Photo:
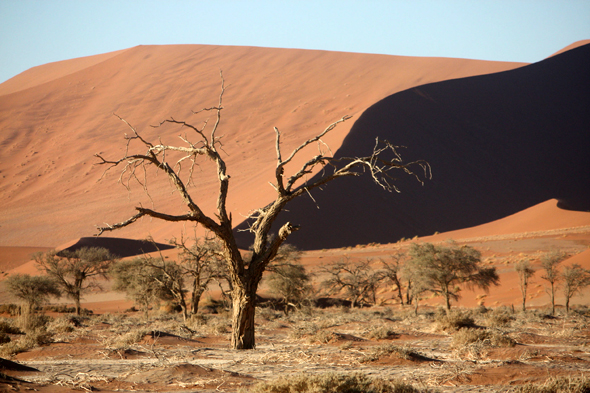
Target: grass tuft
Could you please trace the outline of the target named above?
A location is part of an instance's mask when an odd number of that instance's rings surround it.
[[[317,375],[299,374],[285,377],[281,377],[273,381],[260,383],[247,390],[247,392],[254,393],[309,393],[332,392],[361,393],[417,393],[421,391],[411,385],[398,381],[390,382],[383,379],[372,378],[360,373],[349,374],[329,372]]]

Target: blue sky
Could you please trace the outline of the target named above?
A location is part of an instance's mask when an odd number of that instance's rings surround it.
[[[361,1],[301,0],[245,1],[127,0],[0,0],[0,83],[29,68],[50,62],[114,51],[143,44],[200,44],[256,46],[313,49],[412,56],[436,56],[524,62],[535,62],[578,40],[590,39],[590,0],[416,0],[396,1],[365,0]]]

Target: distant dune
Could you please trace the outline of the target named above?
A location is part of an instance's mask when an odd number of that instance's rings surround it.
[[[178,135],[186,131],[175,127],[154,129],[149,126],[169,117],[191,120],[190,111],[216,104],[220,86],[219,69],[223,70],[228,87],[224,100],[224,114],[220,131],[231,177],[229,207],[236,223],[252,209],[268,203],[274,191],[268,184],[275,167],[274,126],[282,130],[285,151],[289,150],[344,115],[354,115],[361,129],[359,116],[369,107],[392,94],[423,84],[514,69],[525,64],[442,58],[420,58],[301,50],[193,45],[141,46],[113,53],[49,64],[29,70],[0,85],[0,246],[54,246],[96,233],[96,225],[124,220],[132,214],[137,203],[172,212],[182,211],[182,205],[163,177],[150,178],[152,202],[138,186],[129,196],[125,189],[117,184],[118,174],[113,171],[97,184],[103,170],[94,166],[94,153],[101,152],[112,159],[123,153],[123,135],[130,130],[113,116],[113,111],[125,118],[149,138],[161,137],[167,143],[179,142]],[[148,219],[112,235],[120,237],[140,239],[150,236],[162,242],[192,228]],[[211,213],[214,207],[217,184],[207,163],[198,168],[198,186],[191,189],[204,210]],[[351,121],[339,127],[326,141],[335,152],[355,124]],[[366,241],[367,235],[356,239],[357,226],[348,224],[351,234],[327,245]],[[413,140],[406,141],[401,135],[391,139],[395,143],[407,143],[411,153],[429,159]],[[320,226],[316,229],[308,226],[303,232],[318,239],[331,234]],[[409,235],[424,231],[424,224],[417,218],[415,229],[408,222]],[[401,220],[413,220],[412,206],[406,204],[400,211],[406,210]],[[442,181],[442,168],[433,163],[436,181]],[[355,202],[357,214],[363,215],[363,207]],[[389,240],[395,240],[396,232],[386,234]],[[356,141],[358,130],[347,140]],[[413,184],[403,191],[420,188]],[[384,227],[372,232],[385,234]],[[399,219],[387,225],[397,226]],[[357,190],[364,183],[354,183]],[[322,202],[322,212],[329,207]],[[380,192],[376,198],[387,198]],[[340,218],[334,225],[343,225]]]
[[[371,107],[357,120],[337,153],[339,157],[368,155],[373,148],[375,136],[408,147],[401,152],[408,161],[424,159],[432,165],[433,178],[421,187],[411,177],[400,174],[399,182],[400,194],[389,194],[373,184],[368,176],[360,179],[342,179],[313,194],[315,202],[306,197],[292,202],[280,218],[280,222],[294,221],[307,229],[293,234],[289,241],[304,249],[329,248],[374,242],[385,243],[404,237],[422,236],[474,226],[499,219],[550,199],[558,199],[559,207],[590,212],[590,155],[587,150],[590,145],[590,72],[590,45],[584,45],[534,64],[505,72],[446,81],[416,87],[391,95]],[[250,241],[244,237],[243,245]]]
[[[58,254],[64,251],[73,252],[83,248],[91,248],[95,247],[104,248],[110,251],[112,255],[122,258],[161,251],[175,248],[171,245],[142,240],[126,239],[110,237],[85,237],[57,248]]]

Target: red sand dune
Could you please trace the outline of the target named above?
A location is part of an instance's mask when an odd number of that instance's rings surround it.
[[[232,181],[228,203],[236,223],[252,209],[271,201],[273,190],[268,184],[274,170],[274,125],[282,131],[285,152],[346,114],[358,116],[371,105],[389,95],[421,84],[512,69],[525,64],[441,58],[421,58],[282,49],[189,45],[185,46],[141,46],[114,53],[50,64],[27,71],[0,85],[0,217],[0,245],[53,246],[94,234],[96,225],[121,221],[131,215],[138,201],[149,207],[152,203],[137,186],[129,196],[124,188],[116,184],[118,173],[112,172],[98,184],[102,171],[93,155],[99,151],[109,158],[117,157],[124,149],[123,136],[129,129],[113,116],[113,111],[125,118],[149,138],[160,136],[166,143],[175,143],[181,130],[177,127],[153,129],[148,126],[168,117],[191,120],[190,111],[216,104],[220,86],[219,69],[223,70],[228,86],[224,99],[224,115],[219,134],[224,136],[224,149]],[[144,221],[119,232],[115,236],[140,239],[152,235],[158,242],[178,235],[183,226],[154,221]],[[181,211],[182,205],[165,179],[150,179],[155,208]],[[198,188],[191,189],[208,213],[213,209],[216,180],[210,176],[210,166],[205,163],[200,168]],[[351,121],[341,126],[326,140],[335,152],[354,125]]]
[[[58,254],[64,251],[74,252],[85,247],[88,248],[97,247],[104,248],[110,251],[112,255],[122,258],[145,254],[171,249],[175,247],[168,244],[158,243],[146,240],[127,239],[111,237],[84,237],[75,241],[68,243],[57,248]]]
[[[373,184],[369,176],[341,179],[328,185],[325,191],[312,193],[315,201],[302,197],[290,203],[287,213],[283,213],[276,224],[289,221],[314,230],[301,230],[291,236],[289,241],[304,249],[331,248],[374,242],[385,243],[404,237],[422,236],[474,226],[502,218],[550,199],[558,199],[560,207],[590,212],[589,154],[590,94],[590,45],[584,45],[531,65],[499,73],[445,81],[424,85],[391,95],[366,110],[356,122],[337,153],[339,157],[369,155],[373,148],[375,136],[408,147],[401,152],[408,161],[423,159],[430,163],[434,177],[421,187],[412,177],[399,173],[397,183],[402,193],[387,193]],[[251,241],[244,236],[242,245]]]

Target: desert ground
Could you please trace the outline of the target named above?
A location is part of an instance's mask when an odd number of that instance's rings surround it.
[[[255,350],[236,351],[229,348],[230,319],[228,312],[213,313],[206,305],[219,294],[214,289],[202,299],[201,315],[183,323],[179,314],[154,309],[146,322],[142,313],[129,311],[133,304],[123,294],[107,290],[86,296],[82,307],[92,310],[92,315],[84,317],[48,312],[52,319],[48,327],[53,336],[46,343],[5,358],[38,371],[15,371],[6,366],[2,372],[20,381],[4,381],[12,389],[49,391],[88,390],[111,391],[247,391],[263,381],[270,382],[281,376],[322,374],[327,372],[360,373],[387,380],[400,380],[424,391],[512,391],[527,384],[543,384],[550,378],[562,377],[573,378],[586,376],[590,370],[589,294],[587,290],[572,300],[574,311],[566,315],[561,294],[557,297],[558,310],[555,318],[549,315],[549,298],[539,271],[533,278],[525,312],[520,311],[521,297],[513,264],[519,259],[530,258],[537,270],[541,254],[554,249],[564,250],[572,256],[562,264],[578,263],[590,269],[590,214],[559,209],[554,199],[512,216],[477,227],[389,244],[376,244],[304,252],[300,262],[311,272],[327,262],[348,256],[354,259],[383,258],[405,250],[413,242],[443,243],[451,238],[480,250],[485,264],[498,268],[501,284],[488,292],[464,290],[461,300],[453,303],[453,320],[445,319],[441,298],[431,297],[420,302],[417,316],[411,306],[402,307],[386,287],[379,293],[377,306],[352,309],[345,307],[305,308],[285,316],[281,311],[259,306],[257,313],[257,346]],[[27,259],[30,248],[9,248],[3,251],[2,267],[5,272],[36,273],[34,262]],[[477,332],[489,334],[482,339],[468,338]],[[2,293],[2,302],[10,302],[9,294]],[[22,335],[10,335],[17,342]],[[462,322],[472,327],[460,328]],[[166,251],[173,257],[175,250]]]
[[[569,255],[561,267],[576,264],[590,270],[590,197],[588,140],[590,40],[577,42],[550,57],[533,64],[442,58],[426,58],[283,49],[194,45],[146,46],[34,67],[0,85],[0,322],[6,342],[0,345],[0,391],[118,391],[199,392],[276,391],[262,385],[284,377],[358,373],[384,381],[404,382],[419,391],[529,391],[529,383],[539,387],[556,380],[574,385],[590,373],[590,293],[587,289],[572,299],[572,312],[565,313],[563,296],[558,288],[556,316],[550,315],[546,282],[541,278],[540,257],[556,249]],[[277,165],[274,127],[280,129],[284,154],[347,114],[354,117],[323,138],[318,149],[355,157],[374,147],[375,136],[402,146],[404,160],[426,160],[432,168],[432,178],[397,177],[400,193],[385,193],[367,177],[342,180],[293,202],[276,223],[292,220],[303,227],[288,240],[303,250],[301,263],[313,276],[313,285],[319,292],[322,266],[341,259],[383,261],[417,243],[445,244],[451,240],[480,250],[484,266],[497,268],[501,283],[487,291],[463,289],[450,314],[442,312],[443,299],[432,296],[421,300],[416,315],[410,306],[402,306],[388,286],[378,290],[376,304],[360,308],[305,306],[286,315],[262,302],[257,309],[255,350],[230,350],[230,314],[218,304],[220,293],[214,285],[203,297],[199,314],[186,320],[166,306],[153,305],[147,320],[108,280],[101,282],[103,290],[84,295],[82,307],[90,312],[74,317],[67,298],[56,300],[45,310],[36,333],[24,334],[18,326],[28,323],[7,305],[17,302],[6,289],[4,279],[15,274],[41,275],[31,254],[81,244],[107,246],[128,258],[133,255],[130,239],[165,243],[182,234],[203,236],[203,230],[148,218],[97,239],[97,226],[128,219],[139,205],[179,215],[185,208],[167,179],[148,173],[149,182],[134,183],[127,191],[118,171],[103,172],[95,153],[115,160],[126,152],[124,136],[131,129],[112,114],[122,117],[147,139],[172,143],[191,138],[182,127],[150,127],[172,117],[203,125],[210,118],[190,112],[216,105],[220,92],[220,69],[227,84],[220,133],[231,182],[227,203],[241,247],[247,248],[250,240],[239,232],[252,211],[273,201],[275,190],[269,183]],[[218,185],[213,166],[207,160],[195,167],[190,192],[206,214],[214,215]],[[527,297],[527,312],[519,310],[522,299],[514,264],[529,259],[536,270]],[[316,152],[310,147],[294,160],[287,173],[295,173]],[[267,300],[271,295],[263,280],[259,294]],[[179,250],[168,249],[161,254],[176,259]]]

